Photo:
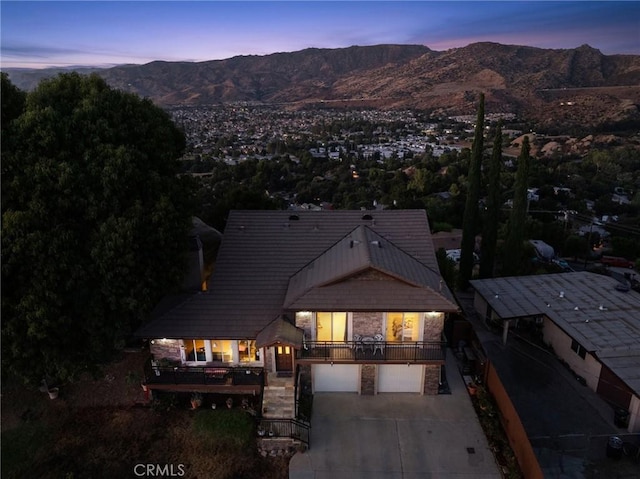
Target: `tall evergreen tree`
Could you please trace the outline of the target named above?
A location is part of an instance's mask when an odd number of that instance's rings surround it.
[[[523,243],[525,239],[525,226],[526,222],[528,197],[527,198],[528,180],[530,165],[530,145],[528,136],[525,136],[522,145],[520,154],[518,158],[518,166],[514,191],[513,207],[510,215],[508,231],[504,252],[505,252],[502,271],[505,276],[514,275],[518,274],[521,269],[521,265],[523,253]]]
[[[478,204],[480,192],[481,174],[481,168],[483,149],[484,111],[484,106],[485,98],[482,92],[479,97],[478,110],[468,176],[468,181],[467,194],[463,219],[463,229],[460,260],[459,270],[458,285],[459,289],[466,289],[472,276],[474,261],[474,255],[476,230],[478,221]]]
[[[495,261],[498,229],[499,224],[501,203],[500,180],[502,165],[502,124],[498,123],[495,135],[491,159],[489,167],[488,184],[488,193],[485,213],[484,218],[481,248],[480,269],[479,274],[480,278],[486,278],[493,277]]]

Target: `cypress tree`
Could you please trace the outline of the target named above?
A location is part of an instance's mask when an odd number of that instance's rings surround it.
[[[474,261],[474,256],[475,240],[478,216],[478,204],[480,189],[480,181],[483,146],[484,112],[484,104],[485,98],[482,92],[479,99],[478,110],[468,176],[468,183],[467,194],[463,219],[463,227],[458,284],[459,289],[466,289],[472,276]]]
[[[527,199],[528,180],[530,165],[530,146],[528,136],[525,136],[523,142],[520,155],[518,159],[518,167],[516,175],[516,180],[514,192],[513,206],[509,221],[509,225],[505,248],[505,254],[502,271],[505,276],[518,274],[522,257],[523,247],[523,242],[525,238],[525,227],[527,212]]]
[[[502,164],[502,124],[498,123],[495,135],[491,159],[489,167],[488,188],[488,192],[486,208],[484,219],[481,248],[480,269],[479,274],[480,278],[486,278],[493,277],[496,252],[498,225],[499,225],[501,203],[500,184],[500,180]]]

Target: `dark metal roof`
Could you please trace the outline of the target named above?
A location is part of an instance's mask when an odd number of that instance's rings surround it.
[[[383,291],[376,292],[380,301],[384,296],[398,304],[396,310],[406,310],[400,297],[414,305],[411,310],[429,311],[433,310],[456,311],[457,307],[450,291],[440,279],[425,210],[390,210],[371,212],[350,210],[328,211],[265,211],[237,210],[230,213],[207,292],[197,293],[140,329],[137,334],[144,337],[188,338],[255,338],[262,329],[282,314],[291,278],[354,231],[359,226],[367,226],[359,233],[385,243],[379,251],[369,253],[379,255],[372,264],[393,279],[383,282],[399,295],[398,300]],[[371,299],[372,290],[364,291],[350,280],[331,286],[335,294],[344,298],[338,307],[342,310],[381,310],[382,303],[375,304]],[[354,272],[358,264],[363,265],[362,258],[349,261],[350,267],[339,270]],[[331,252],[325,261],[338,265]],[[298,292],[307,290],[294,284],[291,289]],[[329,273],[312,280],[317,285]],[[339,273],[333,275],[335,279],[347,279]],[[328,302],[323,307],[313,309],[330,309]],[[448,308],[435,308],[438,303]]]
[[[448,290],[444,288],[440,274],[412,257],[368,227],[360,225],[299,271],[290,279],[284,307],[297,310],[306,309],[314,310],[331,305],[332,308],[343,310],[371,310],[373,300],[376,309],[385,311],[424,310],[454,311],[458,308],[453,301],[447,297]],[[372,280],[370,275],[361,274],[368,270],[372,270],[383,274]]]
[[[274,344],[287,344],[299,349],[302,348],[304,332],[282,317],[278,317],[263,329],[256,338],[256,347],[260,348],[270,346]]]

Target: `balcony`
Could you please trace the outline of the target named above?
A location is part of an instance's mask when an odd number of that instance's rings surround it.
[[[254,367],[188,366],[180,364],[162,365],[149,359],[144,367],[145,384],[149,389],[177,391],[196,391],[206,393],[260,394],[264,385],[264,368]]]
[[[368,363],[373,362],[406,363],[415,363],[444,362],[446,343],[437,341],[429,342],[391,342],[387,341],[357,342],[353,341],[337,342],[307,341],[302,349],[297,351],[297,362],[315,363],[320,362],[341,362],[348,363],[359,362]]]

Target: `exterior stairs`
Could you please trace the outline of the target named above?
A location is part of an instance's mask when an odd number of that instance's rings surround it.
[[[294,382],[293,378],[278,378],[274,375],[269,374],[268,379],[268,385],[264,386],[263,395],[262,411],[264,418],[295,418],[295,397]]]

